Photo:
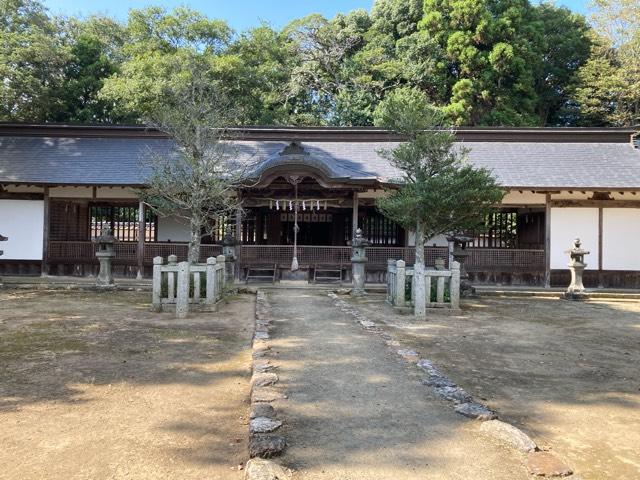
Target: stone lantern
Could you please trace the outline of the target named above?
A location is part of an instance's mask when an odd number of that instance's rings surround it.
[[[570,260],[568,266],[571,273],[571,282],[567,290],[564,295],[564,298],[575,300],[583,299],[585,290],[583,283],[583,273],[587,265],[584,261],[584,256],[591,253],[581,248],[581,242],[579,238],[576,238],[573,242],[571,249],[565,252],[570,256]]]
[[[112,260],[115,256],[114,245],[117,241],[110,228],[106,228],[101,233],[94,241],[97,243],[98,247],[96,255],[100,263],[100,268],[96,283],[99,286],[112,286],[114,283],[111,266]]]
[[[2,235],[0,235],[0,242],[9,240],[7,239],[9,238]],[[0,252],[0,256],[2,256],[4,252],[1,249]],[[2,280],[0,277],[0,285],[2,285]]]
[[[231,281],[234,277],[234,266],[237,259],[236,247],[239,243],[229,231],[224,236],[222,240],[222,254],[225,258],[225,276],[227,282]]]
[[[0,235],[0,242],[5,241],[9,240],[7,239],[9,238],[2,235]],[[0,252],[0,256],[2,256],[4,252],[1,249]]]
[[[475,294],[475,289],[471,284],[468,274],[465,267],[465,263],[467,259],[472,253],[466,249],[466,244],[474,239],[473,237],[462,235],[452,235],[447,237],[448,241],[453,243],[453,247],[452,254],[453,260],[460,264],[460,295],[463,297],[468,297]]]
[[[364,286],[366,278],[365,269],[365,265],[367,261],[365,254],[365,248],[371,244],[366,238],[364,238],[362,230],[358,228],[355,233],[355,237],[349,242],[352,247],[352,255],[351,259],[352,265],[352,281],[353,283],[352,296],[361,296],[366,294]]]

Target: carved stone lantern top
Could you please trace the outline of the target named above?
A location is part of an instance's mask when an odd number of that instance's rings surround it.
[[[108,228],[103,229],[101,234],[93,241],[98,244],[98,252],[112,252],[114,243],[118,241],[116,237],[112,233],[111,227],[106,227]]]
[[[232,232],[227,232],[224,236],[222,240],[222,245],[226,247],[234,246],[240,243],[239,242],[231,233]]]
[[[363,236],[363,231],[359,228],[358,228],[355,233],[354,237],[350,243],[352,247],[366,247],[371,245],[371,242]]]
[[[579,238],[575,238],[572,244],[572,248],[564,253],[569,254],[572,262],[577,262],[584,263],[584,256],[590,253],[590,252],[581,248],[581,242]]]

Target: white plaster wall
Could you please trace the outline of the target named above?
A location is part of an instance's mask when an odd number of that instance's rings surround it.
[[[632,208],[603,208],[603,270],[640,270],[640,253],[638,249],[640,234],[640,209]]]
[[[569,258],[565,252],[569,250],[575,238],[580,238],[583,248],[591,252],[585,259],[588,270],[598,269],[598,208],[552,208],[550,225],[551,235],[551,269],[566,269]]]
[[[158,229],[157,240],[160,242],[165,242],[169,241],[174,242],[189,242],[189,228],[185,220],[177,217],[158,217]]]
[[[91,198],[93,193],[92,191],[92,187],[54,187],[49,189],[49,196],[57,198]]]
[[[531,204],[538,205],[542,205],[546,203],[546,198],[545,194],[533,193],[529,191],[525,191],[521,192],[517,191],[509,191],[504,197],[502,201],[502,205],[526,205]]]
[[[2,260],[42,260],[43,250],[44,201],[40,200],[15,200],[1,199],[0,204],[0,234],[9,237],[8,241],[0,242],[0,249],[5,252],[0,258]]]

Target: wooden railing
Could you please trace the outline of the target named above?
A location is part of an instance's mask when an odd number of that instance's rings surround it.
[[[511,270],[516,271],[533,271],[544,270],[545,266],[545,254],[544,250],[525,249],[495,249],[474,248],[469,249],[471,253],[464,264],[467,271],[484,271],[488,270],[497,271]]]
[[[50,262],[71,263],[88,263],[97,262],[95,255],[97,247],[96,243],[85,241],[49,241],[48,259]],[[182,243],[147,242],[144,247],[144,264],[151,265],[154,257],[159,256],[166,258],[170,255],[176,255],[179,261],[187,260],[188,253],[188,244]],[[114,244],[116,262],[128,264],[137,264],[137,242],[119,242]],[[200,261],[204,262],[209,257],[214,257],[222,253],[222,247],[218,245],[201,245]]]
[[[293,245],[242,245],[240,249],[240,265],[245,266],[259,264],[275,264],[285,266],[291,263],[293,255]],[[297,260],[301,266],[350,264],[350,260],[352,253],[351,246],[297,246]],[[365,252],[368,259],[367,264],[386,267],[388,258],[402,259],[409,264],[414,264],[415,252],[413,248],[397,247],[368,247]],[[443,258],[447,263],[448,251],[447,247],[426,247],[425,252],[425,261],[428,266],[434,266],[436,258]]]
[[[472,248],[464,266],[468,271],[501,270],[533,271],[544,270],[545,250],[523,249],[494,249]],[[244,245],[238,248],[240,266],[267,264],[283,266],[290,265],[293,255],[293,245]],[[298,246],[298,261],[301,266],[328,265],[349,265],[351,256],[351,246]],[[52,262],[69,263],[90,263],[97,262],[95,255],[97,245],[91,242],[65,241],[50,241],[49,246],[48,260]],[[415,249],[411,247],[369,247],[365,250],[369,266],[386,267],[388,259],[404,260],[407,266],[413,265],[415,258]],[[176,255],[179,262],[187,259],[188,243],[147,242],[144,247],[144,264],[151,265],[154,257],[159,256],[166,258],[170,255]],[[137,261],[137,242],[119,242],[115,244],[116,262],[135,265]],[[448,247],[425,247],[425,262],[428,267],[433,267],[437,258],[445,258],[445,267],[448,268]],[[200,261],[204,262],[209,257],[214,257],[222,253],[222,247],[218,245],[201,245]]]

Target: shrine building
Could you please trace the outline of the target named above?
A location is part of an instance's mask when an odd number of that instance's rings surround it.
[[[576,237],[590,253],[586,258],[585,287],[640,288],[640,151],[634,128],[461,128],[456,130],[457,142],[468,150],[468,160],[475,166],[488,168],[507,194],[487,220],[488,230],[472,234],[466,267],[474,284],[564,286],[568,285],[567,251]],[[114,272],[121,276],[150,276],[153,257],[174,254],[186,260],[189,227],[177,218],[157,216],[139,200],[137,193],[146,184],[152,156],[172,152],[171,139],[161,132],[141,126],[104,126],[0,124],[0,234],[9,238],[1,245],[0,275],[96,275],[95,239],[107,225],[117,238]],[[374,204],[402,175],[379,153],[400,143],[403,138],[374,127],[252,127],[239,130],[235,145],[239,162],[249,165],[246,188],[238,190],[245,213],[221,220],[214,231],[206,232],[201,251],[202,258],[220,254],[222,236],[229,231],[239,242],[236,265],[241,279],[256,268],[272,268],[275,279],[313,280],[319,270],[348,271],[351,251],[348,244],[358,226],[373,245],[367,248],[367,280],[383,283],[388,259],[401,259],[413,264],[413,235],[379,213]],[[437,258],[449,258],[450,243],[440,236],[427,241],[426,262],[432,266]],[[292,273],[295,205],[298,209],[297,257],[300,269]]]

